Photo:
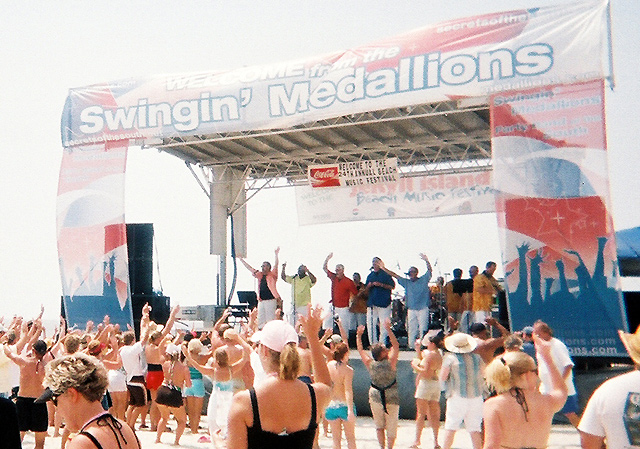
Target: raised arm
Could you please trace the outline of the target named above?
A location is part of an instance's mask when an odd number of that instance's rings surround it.
[[[390,319],[385,319],[383,325],[387,332],[391,344],[391,348],[389,354],[389,362],[395,370],[399,356],[399,347],[400,349],[399,343],[395,335],[392,330]]]
[[[307,338],[309,348],[311,352],[312,360],[312,365],[314,376],[314,383],[321,383],[331,387],[332,383],[331,377],[322,351],[322,347],[318,335],[319,331],[323,321],[321,316],[322,312],[322,308],[313,308],[310,304],[308,307],[308,314],[306,317],[302,316],[300,318],[303,330]]]
[[[14,353],[9,349],[8,345],[2,345],[2,347],[6,356],[15,363],[21,366],[22,366],[26,363],[24,359],[19,355]]]
[[[235,343],[242,345],[243,351],[242,358],[237,361],[231,365],[232,372],[234,375],[241,371],[245,365],[249,360],[252,349],[250,345],[239,335],[236,333],[232,333]]]
[[[28,336],[27,343],[26,343],[28,348],[30,348],[39,338],[43,328],[41,321],[38,319],[33,322],[30,330]]]
[[[226,323],[228,317],[230,316],[231,312],[231,308],[226,308],[223,312],[221,316],[216,322],[213,327],[213,330],[217,331],[219,330],[221,325],[225,323]]]
[[[366,368],[369,369],[372,359],[365,351],[363,347],[362,340],[362,336],[366,327],[361,325],[362,326],[358,326],[356,333],[356,346],[359,353],[362,361]]]
[[[546,395],[550,398],[552,410],[555,412],[559,411],[563,406],[565,404],[568,392],[566,384],[562,377],[562,375],[553,361],[551,353],[552,352],[551,343],[543,340],[533,333],[533,338],[538,359],[543,361],[547,365],[551,379],[551,391]]]
[[[333,256],[333,254],[332,252],[328,254],[324,261],[323,265],[323,269],[326,274],[329,275],[328,262]]]
[[[281,279],[286,282],[286,267],[287,263],[285,261],[282,265],[281,270]]]
[[[488,325],[492,326],[497,328],[503,338],[509,336],[510,334],[509,330],[508,330],[502,325],[501,325],[499,321],[492,317],[487,317],[485,321]]]
[[[167,336],[170,332],[174,325],[177,318],[177,316],[180,310],[180,306],[176,305],[171,311],[169,318],[167,322],[162,331],[162,336],[163,338]]]
[[[320,340],[320,344],[324,346],[329,337],[333,334],[333,330],[331,329],[326,329],[323,335]]]
[[[398,274],[387,268],[382,260],[379,260],[379,267],[388,274],[393,277],[397,278],[401,277]]]
[[[272,270],[277,278],[279,262],[279,257],[280,247],[278,247],[274,250],[275,258],[273,268]]]
[[[427,270],[426,274],[427,272],[430,278],[431,277],[432,269],[432,267],[428,258],[424,253],[420,253],[419,256],[423,261],[425,261],[427,269]]]
[[[109,344],[111,351],[107,353],[102,361],[104,365],[107,369],[119,369],[122,365],[122,361],[118,347],[118,341],[113,333],[109,338]]]
[[[43,316],[44,312],[44,306],[45,305],[41,304],[40,312],[38,316],[36,317],[34,321],[41,320]]]
[[[314,286],[317,281],[317,279],[315,275],[309,271],[305,264],[305,269],[307,274],[309,277],[312,283]]]
[[[16,354],[21,354],[24,348],[27,344],[31,337],[31,331],[34,329],[32,325],[32,329],[28,329],[27,322],[23,321],[20,324],[20,337],[16,345]]]
[[[254,275],[257,270],[255,269],[246,262],[244,258],[238,258],[243,265]]]
[[[140,323],[140,341],[142,345],[145,345],[150,334],[149,330],[151,322],[150,315],[151,308],[147,302],[142,309],[142,315]]]

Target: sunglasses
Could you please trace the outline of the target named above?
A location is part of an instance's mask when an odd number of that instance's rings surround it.
[[[65,392],[66,394],[66,389],[64,392],[58,393],[54,393],[51,397],[51,399],[50,399],[54,406],[58,407],[58,398],[64,394]]]

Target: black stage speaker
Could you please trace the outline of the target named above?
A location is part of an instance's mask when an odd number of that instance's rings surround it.
[[[136,336],[139,338],[140,334],[140,322],[142,314],[142,308],[147,303],[151,306],[150,319],[159,324],[166,324],[170,315],[170,298],[165,296],[150,295],[132,294],[132,311]]]
[[[241,304],[247,304],[250,310],[257,307],[258,300],[257,299],[257,295],[255,291],[238,291],[237,293],[238,299]]]
[[[126,224],[128,257],[129,267],[130,287],[132,295],[153,295],[153,283],[152,279],[153,267],[153,223],[142,223],[140,224]]]
[[[631,333],[635,332],[637,328],[640,324],[640,292],[623,292],[624,300],[629,328],[629,330]]]

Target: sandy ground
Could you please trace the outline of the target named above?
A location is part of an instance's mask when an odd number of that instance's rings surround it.
[[[580,447],[578,432],[573,427],[566,425],[553,425],[548,448],[553,449],[567,448],[576,449]],[[368,417],[358,417],[356,431],[357,449],[379,449],[372,419]],[[148,430],[138,430],[137,433],[143,448],[165,448],[173,447],[173,433],[165,433],[162,437],[162,443],[155,445],[155,433]],[[400,420],[395,448],[407,448],[413,443],[415,432],[414,421]],[[192,434],[188,429],[181,438],[180,446],[189,449],[213,449],[213,444],[209,442],[199,442],[201,438],[206,435],[206,430],[202,429],[199,434]],[[454,449],[471,449],[471,442],[467,432],[461,429],[456,435],[453,446]],[[430,429],[425,429],[422,436],[422,449],[433,449],[433,441]],[[46,449],[60,449],[60,438],[47,437],[45,444]],[[329,449],[333,448],[331,436],[326,437],[321,434],[319,443],[322,449]],[[22,448],[29,449],[34,448],[34,441],[33,434],[28,433],[25,437]],[[175,422],[170,421],[170,427],[175,429]],[[344,440],[342,445],[345,449],[347,444]],[[50,428],[50,434],[54,433]]]

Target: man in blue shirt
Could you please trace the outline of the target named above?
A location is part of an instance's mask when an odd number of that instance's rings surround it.
[[[368,299],[367,322],[369,341],[371,345],[380,342],[385,343],[388,335],[386,330],[382,324],[386,319],[390,319],[392,311],[391,306],[391,292],[395,287],[395,283],[390,275],[381,269],[384,265],[379,257],[374,257],[372,261],[372,270],[366,280],[366,287],[369,294]],[[379,339],[376,331],[376,325],[380,327]]]
[[[391,276],[395,278],[398,282],[405,290],[405,303],[407,310],[407,320],[408,344],[410,348],[416,340],[421,339],[423,335],[427,332],[429,317],[430,292],[428,284],[432,275],[432,268],[427,256],[420,252],[420,258],[425,261],[427,270],[422,276],[418,277],[418,269],[414,266],[410,267],[407,273],[408,277],[402,277],[387,268],[382,264],[381,268]]]

